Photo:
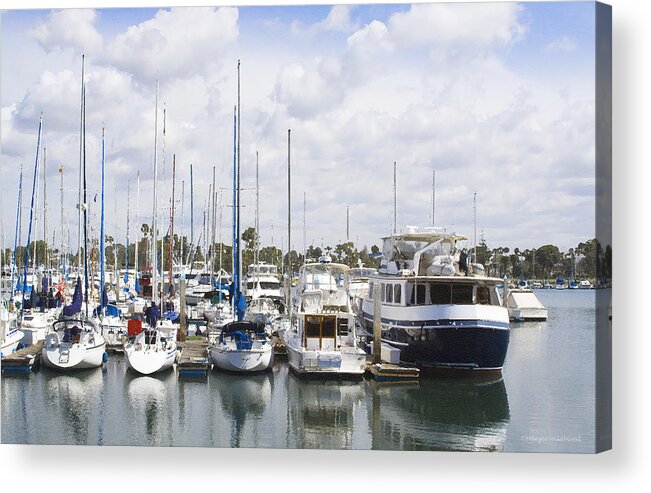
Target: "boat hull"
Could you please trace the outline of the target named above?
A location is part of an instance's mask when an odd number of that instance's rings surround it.
[[[292,370],[301,375],[328,376],[339,377],[344,376],[357,377],[361,377],[364,373],[366,369],[366,355],[360,352],[342,353],[338,351],[312,351],[286,344],[288,362]]]
[[[125,349],[125,355],[129,368],[143,375],[148,375],[167,370],[173,367],[177,354],[176,348],[162,349],[148,348],[136,350],[133,347]]]
[[[44,364],[51,368],[66,370],[79,369],[84,369],[100,367],[103,363],[106,343],[102,342],[96,346],[87,347],[87,345],[63,343],[55,347],[49,347],[45,344],[42,351],[42,359]]]
[[[210,346],[210,353],[213,364],[219,369],[232,372],[260,372],[268,370],[273,364],[274,355],[272,344],[264,344],[261,349],[241,350],[233,349],[220,344]]]
[[[4,357],[15,352],[17,348],[19,343],[23,340],[24,335],[22,331],[17,330],[13,330],[8,334],[0,347],[0,357]]]

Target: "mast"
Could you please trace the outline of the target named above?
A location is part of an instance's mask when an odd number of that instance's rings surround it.
[[[238,257],[239,253],[238,248],[237,202],[238,198],[237,180],[238,176],[237,169],[237,108],[234,108],[234,144],[233,167],[233,232],[232,265],[233,290],[232,301],[232,312],[234,320],[238,320],[237,307],[239,299],[238,290],[239,292],[239,272],[238,268],[239,262]],[[239,68],[239,60],[238,65]]]
[[[159,83],[157,79],[156,86],[155,106],[154,147],[153,172],[153,193],[152,216],[152,230],[151,234],[152,240],[152,244],[151,248],[152,254],[152,302],[156,301],[158,285],[157,262],[157,235],[156,231],[157,227],[157,178],[158,174],[157,157],[157,134],[158,112],[158,101]]]
[[[288,129],[287,140],[287,173],[288,195],[288,264],[289,266],[286,278],[287,286],[286,285],[287,293],[287,300],[286,304],[288,312],[288,316],[291,323],[291,244],[291,129]]]
[[[86,131],[85,91],[85,83],[82,82],[82,176],[83,220],[84,242],[83,246],[84,258],[84,283],[85,291],[84,295],[85,303],[85,314],[88,318],[89,287],[88,270],[88,262],[87,247],[88,243],[87,222],[88,211],[87,202],[86,162],[86,143],[85,139]]]
[[[240,295],[240,285],[242,273],[242,260],[239,249],[239,242],[241,237],[240,230],[240,172],[241,164],[240,151],[241,129],[241,113],[240,90],[240,61],[238,58],[237,67],[237,134],[236,132],[237,138],[237,226],[238,256],[238,261],[237,265],[238,273],[238,284],[236,285],[238,289],[238,302]]]
[[[136,294],[138,294],[138,280],[139,270],[138,272],[139,264],[139,242],[140,238],[141,226],[138,220],[136,224],[138,228],[135,245],[135,251],[134,268],[135,286]],[[140,172],[138,169],[137,176],[136,206],[136,218],[139,218],[138,214],[140,210]]]
[[[166,164],[166,104],[164,101],[163,106],[163,117],[162,140],[162,178],[161,180],[163,193],[164,191]],[[163,298],[165,292],[164,261],[164,233],[161,238],[160,261],[160,282],[161,286],[160,293],[160,306],[162,311]],[[163,225],[163,215],[160,222],[162,229]],[[157,209],[156,214],[160,213]],[[164,206],[160,208],[164,210]]]
[[[81,272],[81,258],[82,224],[82,210],[84,202],[82,200],[83,149],[84,115],[85,111],[84,107],[85,103],[84,76],[85,55],[82,54],[81,72],[80,107],[80,128],[79,151],[79,162],[78,185],[78,202],[77,200],[78,216],[77,257],[77,275],[79,279]]]
[[[347,242],[350,241],[350,230],[349,211],[349,205],[347,205],[346,208],[346,236]]]
[[[100,226],[100,291],[99,295],[100,301],[100,319],[103,319],[104,315],[104,307],[105,271],[104,265],[105,263],[105,233],[104,229],[105,207],[105,130],[102,126],[101,160],[101,203]],[[115,257],[116,251],[115,253],[115,245],[113,251]]]
[[[193,198],[193,167],[190,163],[190,214],[191,218],[190,219],[190,249],[194,248],[194,208],[193,203],[194,205]],[[192,272],[192,265],[190,265],[190,272]],[[194,255],[192,252],[191,259],[193,259]]]
[[[215,201],[216,194],[215,187],[215,166],[213,166],[212,173],[212,186],[210,195],[209,200],[211,217],[210,222],[211,233],[210,246],[210,284],[212,288],[214,284],[215,250],[214,252],[215,243],[215,215],[216,210]]]
[[[60,267],[62,275],[62,281],[65,277],[66,268],[65,247],[64,222],[64,186],[63,165],[59,166],[60,180],[60,232],[61,239],[60,246]]]
[[[394,160],[393,175],[393,234],[395,235],[397,232],[397,164]]]
[[[182,266],[183,273],[185,273],[185,267],[187,259],[185,253],[185,247],[187,243],[185,240],[185,225],[184,206],[185,186],[185,182],[186,181],[182,180],[181,201],[181,231],[180,235],[181,241],[180,255]]]
[[[128,288],[128,280],[129,258],[129,250],[130,240],[129,236],[130,230],[130,180],[128,180],[127,185],[127,215],[126,238],[125,261],[125,276],[124,281]]]
[[[41,143],[41,134],[43,119],[43,114],[41,111],[39,122],[37,141],[35,165],[34,166],[33,183],[30,208],[30,217],[28,230],[27,243],[25,251],[25,263],[23,271],[24,272],[23,279],[23,287],[21,309],[21,321],[24,311],[25,295],[27,284],[27,271],[29,263],[29,250],[31,239],[32,221],[34,209],[34,197],[36,189],[38,165],[39,151]]]
[[[436,171],[434,169],[432,172],[432,227],[436,226],[435,225],[435,186],[436,182],[435,179],[435,175]]]
[[[477,193],[475,192],[474,191],[473,202],[473,213],[474,231],[473,235],[474,247],[474,261],[476,264],[477,260],[476,254],[477,246],[477,229],[476,208],[476,197]]]
[[[259,220],[259,154],[256,150],[256,175],[255,173],[256,181],[256,200],[255,223],[255,256],[254,260],[256,279],[256,288],[259,281],[260,274],[259,269],[259,239],[260,235]]]
[[[172,188],[172,195],[170,213],[170,228],[169,241],[168,264],[168,282],[169,286],[172,286],[173,278],[173,260],[174,238],[174,210],[175,188],[175,173],[176,169],[175,158],[175,154],[173,154]]]
[[[21,162],[21,166],[19,178],[19,185],[16,218],[15,236],[14,241],[13,261],[11,269],[11,278],[10,299],[13,300],[15,291],[14,276],[14,271],[17,273],[16,252],[20,238],[19,239],[20,226],[22,199],[23,167]]]
[[[43,150],[43,171],[42,175],[43,185],[43,232],[44,252],[44,256],[45,274],[47,277],[47,273],[49,266],[48,257],[47,234],[47,195],[46,172],[46,148],[44,145]]]
[[[306,263],[306,248],[307,250],[306,241],[306,193],[304,190],[303,203],[303,258],[304,256],[303,262]]]

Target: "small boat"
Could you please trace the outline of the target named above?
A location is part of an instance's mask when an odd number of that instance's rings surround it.
[[[506,290],[504,304],[508,310],[510,320],[519,321],[543,321],[548,319],[548,311],[536,296],[532,289],[526,288]]]
[[[17,318],[15,314],[10,312],[8,308],[8,304],[6,300],[1,300],[0,309],[0,358],[15,352],[24,335],[22,331],[18,330],[17,323]]]
[[[124,353],[129,367],[139,373],[145,375],[149,375],[158,372],[170,369],[176,361],[177,353],[177,346],[175,340],[162,330],[149,327],[139,333],[134,338],[124,345]]]
[[[579,282],[578,287],[580,289],[593,289],[594,287],[589,281],[584,279]]]
[[[274,320],[281,316],[284,312],[284,307],[281,301],[275,299],[264,297],[259,297],[253,299],[248,306],[245,316],[245,320],[263,324],[266,326],[270,326]]]
[[[281,285],[279,277],[278,279],[277,266],[263,262],[259,262],[258,264],[250,264],[244,284],[245,289],[244,294],[248,301],[262,297],[278,300],[283,300],[283,295],[281,291]]]
[[[27,345],[35,344],[39,341],[44,340],[52,324],[57,319],[51,311],[40,312],[31,310],[23,315],[21,325],[21,329],[24,334],[24,338],[23,342]]]
[[[46,337],[42,350],[42,360],[49,367],[59,369],[82,369],[99,367],[106,361],[105,351],[106,343],[97,326],[91,319],[77,318],[64,318],[54,322]]]
[[[248,321],[234,321],[223,326],[220,334],[216,341],[209,346],[210,354],[213,364],[220,369],[235,372],[259,372],[269,370],[273,364],[274,355],[272,343],[266,334],[264,324]]]

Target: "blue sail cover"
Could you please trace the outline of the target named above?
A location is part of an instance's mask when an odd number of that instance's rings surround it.
[[[78,278],[71,304],[64,306],[63,311],[63,315],[69,317],[74,315],[80,312],[82,303],[81,282]]]
[[[140,288],[138,280],[138,278],[136,275],[135,284],[135,290],[137,294],[140,294]]]
[[[145,310],[145,314],[146,320],[150,327],[155,328],[160,318],[160,312],[158,308],[154,302],[152,302],[152,305]]]
[[[236,298],[237,302],[236,307],[238,320],[242,320],[246,311],[246,299],[238,289]]]
[[[46,274],[42,279],[42,292],[47,292],[49,287],[49,280]]]

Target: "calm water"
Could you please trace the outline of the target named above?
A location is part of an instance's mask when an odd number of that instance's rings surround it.
[[[490,380],[426,378],[415,384],[380,384],[371,380],[351,382],[301,380],[290,372],[285,361],[277,361],[271,373],[254,376],[228,375],[213,371],[206,380],[181,381],[173,371],[157,378],[132,375],[121,356],[112,356],[105,368],[66,375],[45,369],[26,377],[2,377],[1,438],[4,443],[179,446],[425,450],[569,451],[590,452],[594,447],[594,305],[595,291],[537,290],[538,297],[550,309],[548,322],[513,324],[510,345],[502,378]]]

